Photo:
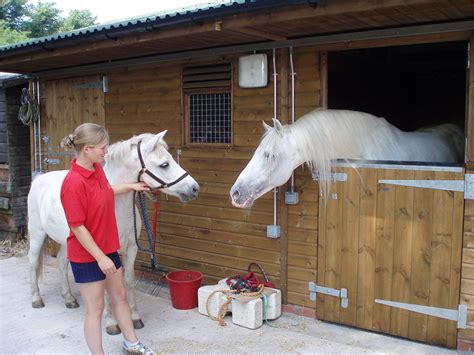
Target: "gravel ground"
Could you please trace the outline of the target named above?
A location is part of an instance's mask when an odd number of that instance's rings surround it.
[[[373,354],[456,354],[454,351],[370,332],[332,324],[290,314],[284,314],[277,320],[256,330],[250,330],[233,324],[230,315],[226,317],[227,326],[223,327],[198,312],[197,308],[189,310],[176,310],[171,305],[166,287],[162,287],[156,296],[137,291],[137,304],[146,327],[136,331],[142,341],[153,347],[158,354],[342,354],[354,353]],[[84,308],[66,309],[61,297],[55,258],[47,257],[45,261],[44,276],[39,285],[46,307],[39,309],[32,309],[27,256],[0,259],[0,354],[87,354],[88,350],[84,340],[82,326]],[[119,354],[122,336],[109,336],[104,333],[104,347],[107,354]],[[5,248],[13,255],[21,255],[26,252],[23,248],[9,246]],[[73,293],[82,305],[82,300],[75,284],[72,284]]]

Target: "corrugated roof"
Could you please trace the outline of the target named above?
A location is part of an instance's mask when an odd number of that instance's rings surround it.
[[[182,16],[185,17],[199,13],[204,13],[214,9],[236,7],[240,5],[247,4],[256,3],[258,0],[215,0],[201,3],[190,6],[174,9],[158,12],[146,15],[139,16],[113,21],[83,28],[72,31],[60,33],[54,35],[37,38],[26,41],[8,45],[0,46],[0,52],[2,52],[60,40],[104,32],[108,32],[112,30],[134,28],[132,27],[147,25],[155,25],[163,21],[171,19],[177,19]],[[258,1],[262,3],[267,1]]]

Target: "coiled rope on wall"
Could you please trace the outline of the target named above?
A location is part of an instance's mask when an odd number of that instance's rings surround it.
[[[25,125],[30,125],[38,120],[39,115],[38,106],[34,96],[31,95],[29,88],[23,88],[22,91],[20,101],[20,106],[18,114],[18,119]]]

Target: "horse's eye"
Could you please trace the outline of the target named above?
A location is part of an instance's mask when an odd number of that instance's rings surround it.
[[[162,168],[167,168],[169,166],[168,162],[164,162],[166,163],[163,163],[159,166]]]

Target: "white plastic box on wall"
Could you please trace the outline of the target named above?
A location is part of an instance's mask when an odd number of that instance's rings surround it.
[[[243,56],[239,58],[239,86],[242,88],[256,88],[263,87],[267,86],[268,82],[268,73],[267,54],[252,54],[254,55]]]

